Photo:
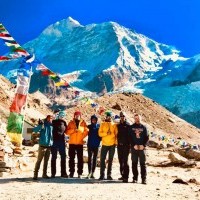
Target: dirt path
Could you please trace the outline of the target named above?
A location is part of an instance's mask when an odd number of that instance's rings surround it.
[[[0,178],[0,200],[14,200],[12,199],[21,200],[53,200],[58,199],[62,200],[77,199],[96,199],[94,200],[101,199],[106,200],[115,199],[119,200],[124,199],[130,199],[145,200],[143,199],[158,200],[164,199],[171,200],[182,200],[187,199],[196,200],[200,200],[200,186],[191,182],[187,185],[171,183],[177,178],[181,178],[188,181],[190,179],[194,178],[200,182],[200,170],[195,168],[189,169],[174,167],[162,168],[148,167],[148,185],[142,185],[140,179],[138,184],[131,183],[132,179],[132,171],[130,174],[129,183],[122,183],[116,179],[119,177],[119,166],[116,161],[113,166],[113,178],[116,180],[110,181],[103,181],[73,178],[74,179],[65,179],[58,177],[54,179],[45,179],[39,178],[38,182],[32,180],[32,172],[21,173],[13,175],[8,178]],[[99,169],[98,167],[95,173],[95,177],[99,179]],[[87,167],[85,163],[84,168],[84,172],[87,172]],[[153,156],[153,151],[149,153]]]

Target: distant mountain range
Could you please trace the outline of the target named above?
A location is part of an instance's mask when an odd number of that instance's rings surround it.
[[[199,100],[200,94],[200,54],[191,58],[183,58],[178,50],[171,46],[159,43],[141,34],[136,33],[135,31],[124,27],[114,22],[107,22],[100,24],[91,24],[84,26],[70,17],[49,26],[35,39],[23,45],[29,52],[35,53],[36,57],[53,71],[58,73],[70,80],[71,84],[83,90],[99,93],[126,91],[134,91],[141,92],[164,106],[177,115],[200,127],[200,118],[199,120],[200,106]],[[0,73],[12,80],[15,77],[18,66],[18,61],[10,62],[0,63]],[[43,92],[45,86],[42,80],[35,84],[30,84],[33,91],[38,89]],[[46,85],[50,82],[44,81]]]

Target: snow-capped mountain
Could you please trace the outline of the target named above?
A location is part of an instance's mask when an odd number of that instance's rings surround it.
[[[159,43],[141,34],[136,33],[135,31],[124,27],[114,22],[107,22],[99,24],[91,24],[84,26],[70,17],[49,26],[41,33],[39,37],[23,45],[30,53],[35,53],[36,57],[53,71],[58,73],[67,78],[73,85],[82,89],[100,93],[105,92],[128,91],[142,91],[147,96],[152,98],[177,114],[183,115],[200,111],[200,106],[197,99],[193,100],[193,106],[188,104],[190,98],[194,98],[200,96],[198,80],[200,82],[200,56],[189,58],[183,58],[178,50],[171,46]],[[17,67],[17,62],[7,62],[0,66],[0,73],[8,77],[12,77]]]

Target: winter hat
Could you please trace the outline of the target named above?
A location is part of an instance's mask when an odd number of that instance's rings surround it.
[[[58,118],[62,118],[66,116],[66,115],[65,111],[60,111],[58,114]]]
[[[126,115],[121,111],[120,114],[120,118],[122,115],[122,117]]]
[[[111,117],[112,116],[112,112],[110,111],[106,111],[105,114],[107,117]]]
[[[81,116],[81,112],[79,111],[75,111],[74,116],[78,116],[77,115]]]
[[[91,116],[91,122],[92,120],[92,119],[96,119],[97,122],[98,120],[98,118],[95,114]]]

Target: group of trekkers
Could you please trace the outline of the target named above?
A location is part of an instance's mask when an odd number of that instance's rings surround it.
[[[128,182],[129,174],[129,166],[128,161],[129,153],[131,152],[133,183],[137,183],[138,179],[138,159],[140,163],[142,184],[146,184],[146,178],[147,174],[146,169],[146,163],[145,148],[149,138],[146,127],[141,122],[141,116],[135,112],[134,117],[134,123],[131,125],[127,122],[125,114],[120,111],[120,120],[118,123],[114,123],[112,119],[112,112],[106,112],[105,120],[99,125],[97,115],[91,115],[91,124],[87,126],[86,122],[82,119],[80,111],[76,111],[72,120],[67,124],[64,119],[65,115],[65,111],[59,111],[57,115],[55,116],[48,115],[45,120],[39,120],[39,124],[34,131],[40,133],[38,156],[35,166],[33,179],[37,180],[41,162],[44,157],[43,178],[50,178],[47,174],[47,167],[49,158],[51,153],[51,178],[55,178],[56,172],[56,165],[57,153],[59,152],[61,159],[61,177],[66,178],[73,178],[75,171],[75,155],[77,155],[77,168],[78,178],[81,178],[83,173],[83,152],[84,138],[88,137],[87,141],[88,161],[88,174],[87,178],[94,179],[94,174],[97,163],[97,157],[100,145],[101,142],[100,161],[100,175],[99,180],[113,180],[112,175],[112,165],[116,147],[117,147],[118,156],[120,167],[120,171],[121,177],[117,179],[126,183]],[[66,143],[65,136],[69,135],[69,148],[68,152],[69,158],[69,177],[66,171]],[[107,155],[108,153],[107,168],[107,177],[105,177],[106,161]]]

